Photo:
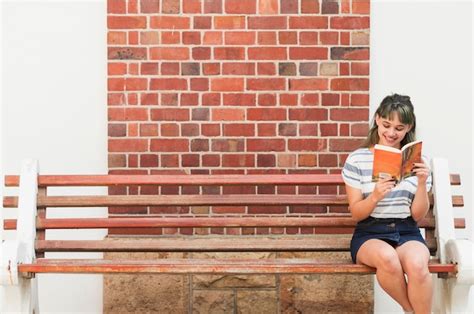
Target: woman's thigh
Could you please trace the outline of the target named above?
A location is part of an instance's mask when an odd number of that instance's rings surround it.
[[[357,253],[356,259],[358,264],[364,264],[373,267],[377,268],[384,264],[389,263],[393,263],[395,259],[398,263],[398,256],[396,250],[391,245],[386,242],[382,240],[376,239],[370,239],[363,243],[359,249]]]

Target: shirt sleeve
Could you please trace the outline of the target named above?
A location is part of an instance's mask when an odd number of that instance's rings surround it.
[[[360,190],[362,189],[361,184],[361,171],[354,159],[353,155],[349,155],[349,156],[346,161],[342,170],[342,177],[344,181],[347,185]]]

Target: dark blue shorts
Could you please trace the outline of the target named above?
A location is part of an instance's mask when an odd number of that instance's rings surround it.
[[[406,218],[374,218],[369,216],[369,217],[357,223],[350,245],[351,255],[353,262],[356,263],[356,257],[358,251],[364,242],[371,239],[380,239],[395,247],[397,247],[408,241],[412,241],[413,240],[418,241],[426,245],[425,241],[421,235],[420,231],[416,223],[411,216]]]

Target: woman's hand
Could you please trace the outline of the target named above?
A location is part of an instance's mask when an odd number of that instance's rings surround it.
[[[430,170],[428,166],[423,162],[419,163],[414,163],[413,166],[413,174],[414,172],[418,179],[418,184],[425,184],[430,173]]]
[[[385,197],[395,186],[395,181],[389,175],[385,178],[379,179],[374,188],[374,190],[372,193],[372,198],[375,203],[377,203]]]

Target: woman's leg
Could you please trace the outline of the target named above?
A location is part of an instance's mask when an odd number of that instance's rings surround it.
[[[429,256],[430,256],[429,251],[423,243],[416,241],[409,241],[396,248],[402,267],[408,278],[408,297],[416,314],[430,313],[431,311],[433,288],[432,278],[428,268]]]
[[[360,248],[357,254],[357,263],[367,265],[376,268],[376,277],[381,287],[396,301],[400,304],[405,311],[412,311],[413,309],[408,297],[407,290],[407,286],[402,267],[396,250],[389,244],[381,240],[376,239],[372,239],[365,242]]]

